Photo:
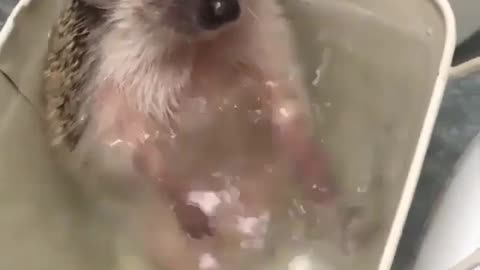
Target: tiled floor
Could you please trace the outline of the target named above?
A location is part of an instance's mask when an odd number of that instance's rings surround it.
[[[416,195],[405,229],[393,270],[408,270],[411,262],[414,258],[432,206],[442,189],[455,163],[464,150],[467,144],[480,129],[480,88],[480,80],[461,80],[450,82],[445,96],[439,117],[428,152]],[[480,55],[480,33],[478,35],[459,47],[455,56],[454,63],[457,64],[474,56]],[[1,27],[17,0],[0,0],[0,27]]]

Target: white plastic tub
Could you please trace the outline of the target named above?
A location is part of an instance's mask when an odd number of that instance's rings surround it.
[[[322,126],[325,144],[335,153],[334,160],[339,172],[339,179],[354,196],[358,189],[371,188],[377,175],[371,169],[377,168],[386,187],[381,193],[380,210],[384,225],[379,231],[372,245],[345,269],[373,269],[386,270],[390,268],[412,198],[443,92],[455,44],[455,25],[452,13],[446,0],[429,1],[409,0],[313,0],[309,1],[287,1],[290,16],[297,18],[293,21],[306,65],[313,71],[308,78],[312,83],[312,89],[323,105],[318,108],[323,116]],[[39,116],[42,67],[45,59],[48,31],[62,8],[62,1],[35,1],[21,0],[6,23],[0,35],[0,161],[0,202],[5,213],[0,218],[0,269],[76,269],[76,254],[63,248],[69,240],[68,226],[80,226],[65,191],[58,181],[61,177],[50,160]],[[37,218],[49,219],[48,226],[31,229]],[[3,245],[19,235],[15,247]],[[37,254],[27,260],[22,259],[24,254]],[[355,185],[347,184],[355,179]]]

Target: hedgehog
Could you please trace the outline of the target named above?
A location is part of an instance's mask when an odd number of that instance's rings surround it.
[[[289,226],[277,226],[279,217],[288,219],[299,198],[314,205],[332,201],[335,191],[327,173],[325,156],[316,142],[308,98],[291,31],[280,4],[272,0],[72,0],[51,32],[45,79],[45,117],[52,146],[59,154],[58,158],[88,190],[104,198],[100,186],[105,184],[121,190],[129,200],[138,189],[152,191],[162,198],[158,203],[165,205],[143,211],[143,232],[150,232],[144,236],[152,256],[171,269],[198,269],[198,256],[215,253],[216,264],[226,265],[224,269],[232,269],[245,262],[245,254],[263,254],[268,247],[269,226],[289,230]],[[238,229],[239,217],[260,223],[251,228]]]

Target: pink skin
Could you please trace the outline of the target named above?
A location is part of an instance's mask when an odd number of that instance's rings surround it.
[[[103,36],[98,49],[105,60],[99,68],[98,77],[92,80],[94,106],[90,112],[99,133],[98,137],[103,144],[112,145],[119,142],[131,151],[130,160],[149,185],[153,184],[166,201],[150,206],[142,213],[135,213],[149,251],[158,262],[172,270],[198,270],[198,257],[207,252],[215,257],[222,269],[232,270],[266,250],[261,244],[265,231],[259,226],[242,231],[237,226],[242,216],[251,223],[255,220],[277,225],[285,223],[287,206],[298,192],[300,199],[314,203],[331,203],[334,197],[333,184],[329,181],[326,160],[313,137],[313,125],[304,88],[299,77],[291,78],[285,68],[296,66],[287,27],[277,13],[278,8],[274,1],[247,1],[260,18],[241,18],[237,25],[224,33],[206,39],[183,44],[181,40],[172,41],[171,47],[183,46],[180,51],[165,50],[166,57],[156,55],[158,50],[149,50],[162,43],[150,44],[138,30],[124,32],[126,27],[115,29]],[[145,101],[131,102],[143,92],[149,94],[176,88],[180,88],[178,103],[169,120],[138,109]],[[201,204],[188,199],[191,191],[207,191],[217,196],[217,204],[213,213],[206,213]],[[119,44],[118,38],[127,36],[136,42]],[[198,229],[204,237],[197,239],[190,237],[185,233],[196,234]],[[162,102],[160,108],[167,108],[168,104]],[[138,46],[138,52],[130,52]]]
[[[132,160],[136,169],[148,179],[154,180],[160,192],[166,195],[173,204],[173,214],[154,208],[154,213],[143,216],[146,220],[153,219],[145,222],[144,226],[154,226],[141,229],[147,236],[146,242],[150,244],[152,254],[163,264],[168,264],[171,269],[198,269],[199,257],[207,253],[215,257],[217,262],[228,269],[236,265],[248,254],[261,254],[262,249],[249,248],[250,252],[238,248],[245,241],[264,238],[250,233],[243,233],[238,230],[236,217],[241,216],[260,219],[276,209],[284,207],[292,195],[288,190],[298,184],[304,195],[304,199],[319,203],[330,202],[334,195],[326,173],[326,162],[313,140],[309,136],[308,119],[300,118],[295,113],[297,104],[287,103],[271,97],[260,106],[277,108],[285,114],[275,117],[270,108],[265,109],[271,116],[266,120],[277,125],[273,127],[273,139],[278,142],[273,147],[274,153],[267,153],[262,157],[246,164],[248,171],[242,172],[232,172],[227,168],[217,168],[222,172],[235,174],[242,180],[231,184],[230,188],[235,188],[239,194],[237,200],[220,202],[215,213],[208,217],[200,210],[198,205],[191,207],[186,199],[188,192],[195,190],[212,191],[221,194],[233,196],[226,186],[225,178],[213,177],[201,167],[193,165],[186,176],[177,175],[169,170],[168,156],[163,154],[162,147],[176,143],[167,134],[156,127],[155,123],[144,114],[133,109],[125,102],[125,98],[118,92],[104,91],[101,96],[97,115],[105,117],[104,123],[113,116],[114,120],[102,136],[107,144],[120,140],[133,150]],[[286,179],[288,172],[282,164],[290,164],[295,168],[297,183]],[[204,237],[197,239],[189,238],[180,228],[194,234],[197,232]],[[217,94],[210,93],[205,96],[214,99]],[[163,228],[155,231],[155,226]],[[274,185],[276,192],[271,192]],[[267,86],[266,90],[271,91]]]

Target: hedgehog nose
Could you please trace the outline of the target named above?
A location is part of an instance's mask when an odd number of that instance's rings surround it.
[[[240,6],[237,0],[204,0],[204,3],[200,9],[199,13],[200,22],[203,27],[208,30],[214,30],[230,22],[232,22],[238,19],[241,11]]]

